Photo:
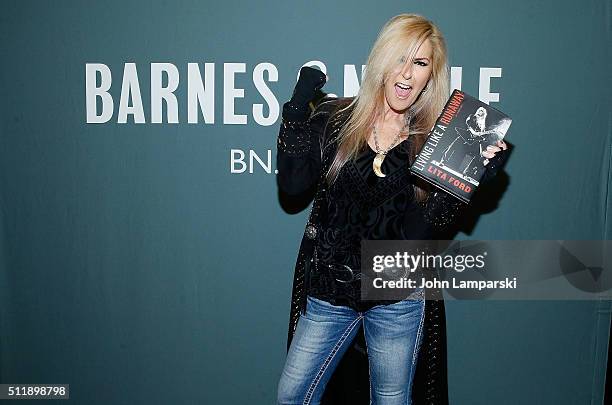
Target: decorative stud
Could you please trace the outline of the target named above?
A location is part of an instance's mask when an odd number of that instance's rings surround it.
[[[306,226],[305,233],[306,237],[312,240],[314,240],[315,239],[317,234],[317,230],[315,226],[312,224],[310,224]]]

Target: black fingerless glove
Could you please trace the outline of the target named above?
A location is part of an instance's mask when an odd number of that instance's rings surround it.
[[[493,158],[489,159],[489,163],[485,166],[485,170],[483,175],[480,180],[480,183],[483,184],[489,183],[497,174],[501,167],[503,167],[509,155],[510,145],[507,149],[498,151]]]
[[[317,91],[322,88],[326,81],[326,76],[322,71],[308,66],[304,66],[300,70],[299,78],[294,88],[291,99],[283,105],[283,118],[290,121],[302,121],[308,118],[310,111],[308,104],[315,96]]]

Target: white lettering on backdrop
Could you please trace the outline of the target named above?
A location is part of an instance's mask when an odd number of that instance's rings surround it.
[[[100,63],[89,63],[85,64],[86,116],[86,123],[108,123],[116,116],[116,123],[147,123],[138,70],[135,63],[127,62],[123,68],[118,108],[115,112],[115,104],[110,91],[112,87],[112,71],[107,65]],[[222,73],[223,84],[222,89],[223,124],[248,125],[250,116],[260,126],[276,125],[281,112],[278,100],[267,84],[278,82],[279,76],[278,70],[273,63],[263,62],[254,66],[250,79],[257,93],[256,97],[261,98],[264,103],[254,103],[251,107],[250,115],[246,114],[248,107],[244,105],[245,89],[236,85],[236,79],[247,72],[247,63],[228,62],[223,64]],[[150,63],[149,67],[150,123],[179,123],[179,101],[175,93],[181,86],[178,67],[171,63]],[[199,63],[188,63],[187,68],[186,95],[187,123],[198,124],[201,116],[205,124],[215,124],[215,63],[204,63],[204,73],[201,72]],[[480,67],[478,97],[484,103],[499,102],[499,93],[492,92],[492,78],[502,78],[502,69],[497,67]],[[343,97],[351,97],[357,95],[360,85],[360,79],[367,73],[366,65],[362,65],[359,74],[356,65],[346,64],[343,67]],[[451,89],[461,89],[463,71],[461,67],[452,67],[450,73]],[[312,60],[303,66],[315,66],[327,73],[327,66],[322,61]],[[287,100],[291,94],[287,94],[282,98]],[[164,117],[163,110],[164,103],[166,107]],[[265,114],[264,102],[268,112]]]

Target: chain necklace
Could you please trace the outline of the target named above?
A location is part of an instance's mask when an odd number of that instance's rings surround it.
[[[375,145],[376,151],[376,155],[373,161],[373,170],[375,174],[379,177],[386,177],[386,174],[383,173],[381,169],[382,164],[387,154],[396,144],[399,141],[401,133],[409,126],[409,119],[404,126],[397,132],[395,139],[392,144],[383,151],[379,147],[376,129],[376,124],[373,129],[373,134]]]

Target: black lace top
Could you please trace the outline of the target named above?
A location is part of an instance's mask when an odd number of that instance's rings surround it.
[[[315,233],[311,236],[315,239],[315,259],[309,273],[308,282],[305,287],[307,294],[337,305],[346,305],[358,311],[362,311],[381,303],[392,303],[398,300],[374,301],[361,301],[360,278],[361,240],[397,239],[414,240],[431,239],[454,219],[463,206],[461,202],[441,191],[432,193],[426,204],[417,203],[414,198],[413,177],[409,172],[408,157],[411,152],[412,137],[408,137],[388,152],[381,169],[387,176],[382,178],[375,175],[372,168],[375,152],[368,146],[357,158],[355,162],[350,161],[344,166],[335,182],[330,187],[322,186],[322,204]],[[278,181],[281,189],[290,194],[299,194],[314,186],[323,169],[321,163],[325,154],[335,155],[337,143],[326,136],[333,128],[325,128],[329,118],[336,107],[337,100],[330,100],[319,105],[312,115],[294,108],[287,102],[283,107],[283,122],[279,133],[277,156]]]
[[[342,169],[338,178],[326,194],[322,218],[325,224],[317,235],[316,244],[317,261],[310,275],[310,283],[309,294],[337,305],[346,305],[358,310],[364,310],[383,302],[377,301],[360,301],[361,240],[400,239],[430,239],[432,230],[424,220],[421,207],[414,202],[414,193],[408,167],[408,159],[411,137],[391,149],[384,160],[381,168],[386,177],[382,178],[375,175],[371,165],[376,153],[368,146],[359,156],[356,161],[347,163]],[[398,302],[389,299],[383,303]]]

